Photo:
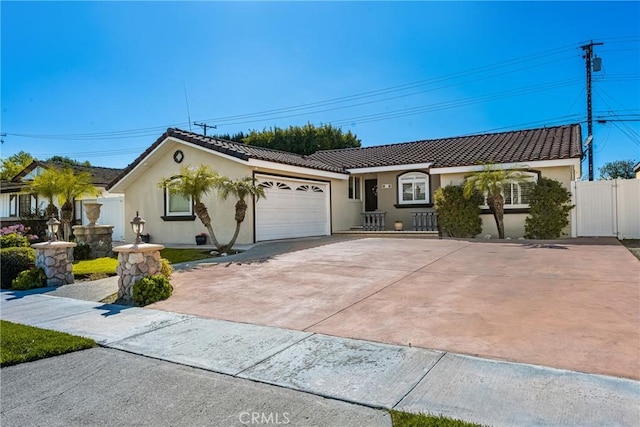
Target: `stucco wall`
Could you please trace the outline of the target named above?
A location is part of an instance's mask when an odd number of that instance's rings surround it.
[[[237,179],[257,173],[298,178],[302,178],[331,183],[332,231],[350,229],[355,214],[359,217],[361,203],[347,200],[348,180],[323,178],[313,174],[289,173],[280,169],[274,169],[262,167],[251,167],[245,164],[219,156],[209,152],[174,142],[165,143],[161,154],[152,155],[146,162],[144,173],[130,183],[125,190],[127,223],[135,216],[136,210],[140,210],[140,216],[146,221],[145,232],[151,234],[151,243],[174,244],[195,244],[195,235],[207,231],[198,218],[193,221],[166,221],[161,218],[164,214],[164,192],[156,185],[164,177],[179,175],[180,165],[190,165],[197,167],[201,164],[207,164],[215,171],[232,179]],[[208,208],[215,234],[220,243],[227,243],[232,237],[236,224],[234,218],[236,200],[231,197],[226,201],[220,200],[215,192],[202,200]],[[254,208],[252,200],[247,199],[248,207],[236,244],[249,244],[254,242]],[[173,154],[178,148],[184,153],[184,160],[179,164],[173,160]],[[125,240],[132,241],[134,237],[130,229],[127,229]]]
[[[378,210],[386,211],[386,230],[393,230],[393,221],[400,220],[404,221],[405,229],[412,229],[412,212],[430,210],[429,208],[411,206],[399,208],[395,206],[398,204],[398,176],[406,172],[393,171],[389,172],[366,174],[360,175],[363,185],[362,191],[363,200],[360,204],[354,203],[353,226],[361,225],[360,212],[364,211],[364,181],[368,179],[378,179]],[[568,189],[570,189],[570,182],[575,179],[573,168],[568,166],[531,169],[540,172],[542,176],[558,180]],[[454,173],[450,174],[430,174],[430,203],[433,203],[433,195],[439,187],[463,182],[468,173]],[[524,235],[524,224],[527,213],[506,213],[505,218],[505,236],[512,238],[518,238]],[[492,215],[484,213],[481,217],[483,221],[483,229],[482,236],[491,234],[493,238],[497,237],[497,230]],[[565,234],[570,235],[571,224],[563,230]]]
[[[252,175],[248,166],[210,154],[198,149],[176,143],[167,143],[172,145],[163,155],[148,161],[144,175],[130,183],[125,190],[125,217],[127,226],[138,210],[142,218],[146,221],[145,232],[151,234],[151,243],[174,243],[195,244],[195,235],[208,232],[197,216],[194,221],[166,221],[161,218],[164,214],[164,190],[157,186],[161,179],[178,175],[181,165],[191,165],[195,167],[207,163],[214,171],[233,179]],[[214,192],[206,196],[203,202],[208,208],[214,231],[219,242],[226,242],[230,240],[235,229],[235,200],[231,198],[222,202]],[[249,201],[250,207],[241,228],[237,243],[244,244],[253,242],[253,210]],[[174,161],[173,154],[178,148],[184,152],[184,160],[179,164]],[[126,228],[125,241],[133,241],[134,237],[130,227]]]
[[[511,238],[519,238],[524,236],[525,232],[524,226],[527,213],[509,213],[509,209],[505,209],[504,223],[505,227],[505,236]],[[566,189],[570,190],[571,186],[571,181],[575,179],[573,169],[568,166],[561,166],[559,167],[531,168],[533,170],[539,171],[542,177],[558,180]],[[490,235],[494,238],[497,238],[497,229],[492,214],[482,214],[481,218],[483,222],[483,228],[481,236]],[[441,175],[441,182],[442,186],[459,184],[463,182],[468,173],[458,173],[454,174],[445,174]],[[569,225],[563,229],[563,234],[569,236],[571,232],[571,215],[569,215]]]

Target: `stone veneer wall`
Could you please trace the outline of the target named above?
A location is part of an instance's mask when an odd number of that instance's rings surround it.
[[[75,243],[59,241],[51,242],[39,243],[32,245],[36,252],[35,267],[43,269],[47,278],[47,286],[56,286],[74,283],[74,276],[72,271],[73,253],[73,249],[76,245]]]
[[[114,225],[89,225],[87,226],[73,226],[73,232],[76,239],[76,243],[81,244],[86,244],[90,246],[92,250],[92,258],[108,257],[112,256],[112,237]]]
[[[133,301],[133,285],[139,280],[146,276],[150,276],[159,273],[161,268],[160,259],[160,250],[164,249],[164,245],[150,244],[142,244],[138,245],[133,244],[114,247],[113,251],[118,253],[118,262],[117,273],[119,277],[118,284],[119,285],[118,298],[124,301]]]

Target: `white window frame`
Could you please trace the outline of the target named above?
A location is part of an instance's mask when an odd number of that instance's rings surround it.
[[[398,205],[406,205],[427,204],[431,203],[430,198],[430,175],[423,172],[407,172],[397,177],[398,187]],[[425,192],[425,200],[404,200],[403,193],[404,184],[412,184],[412,196],[414,198],[416,185],[422,183],[424,184]]]
[[[362,189],[361,191],[362,180],[360,176],[350,176],[348,184],[348,200],[361,201],[362,199]]]
[[[173,212],[169,209],[171,209],[171,197],[183,197],[182,195],[176,194],[171,194],[168,188],[165,186],[165,196],[166,200],[165,211],[165,216],[169,217],[176,216],[193,216],[194,214],[193,201],[191,195],[186,198],[189,204],[189,209],[185,211],[177,211]]]
[[[530,207],[529,203],[522,203],[522,190],[521,183],[511,180],[505,183],[506,184],[501,193],[504,199],[504,209],[511,209],[528,208]],[[538,181],[538,173],[523,172],[522,175],[526,182],[534,184]],[[487,202],[487,195],[485,192],[483,200],[483,204],[480,207],[484,209],[489,209]],[[507,197],[507,188],[510,194]]]

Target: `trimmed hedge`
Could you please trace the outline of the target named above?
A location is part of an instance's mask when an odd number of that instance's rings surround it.
[[[477,197],[465,198],[464,193],[463,186],[459,185],[447,185],[436,190],[434,197],[440,231],[443,236],[464,238],[473,237],[482,232],[482,221],[480,217],[480,209]]]
[[[529,239],[554,239],[561,236],[563,228],[569,224],[568,216],[571,210],[574,206],[570,204],[571,199],[571,195],[569,191],[563,187],[559,181],[549,178],[541,177],[534,186],[529,197],[530,212],[525,221],[525,237]]]
[[[170,297],[172,293],[173,288],[168,279],[163,274],[156,274],[158,275],[148,276],[141,279],[134,284],[133,291],[133,299],[137,306],[145,306]]]
[[[44,270],[40,268],[35,268],[26,270],[19,273],[17,277],[12,282],[11,288],[15,290],[27,290],[46,286],[46,276]]]
[[[17,277],[20,272],[27,270],[35,263],[35,250],[29,247],[9,247],[9,248],[0,248],[0,287],[5,288],[10,288],[13,280]]]

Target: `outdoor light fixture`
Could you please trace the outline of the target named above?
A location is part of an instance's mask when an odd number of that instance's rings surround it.
[[[141,233],[142,235],[144,229],[144,225],[146,221],[139,217],[139,215],[138,211],[136,211],[136,215],[130,223],[132,228],[133,233],[136,235],[135,243],[136,245],[142,243],[141,237]]]
[[[46,223],[49,233],[49,240],[51,241],[55,241],[57,240],[57,236],[56,234],[58,231],[60,223],[55,217],[51,216],[51,217]]]

